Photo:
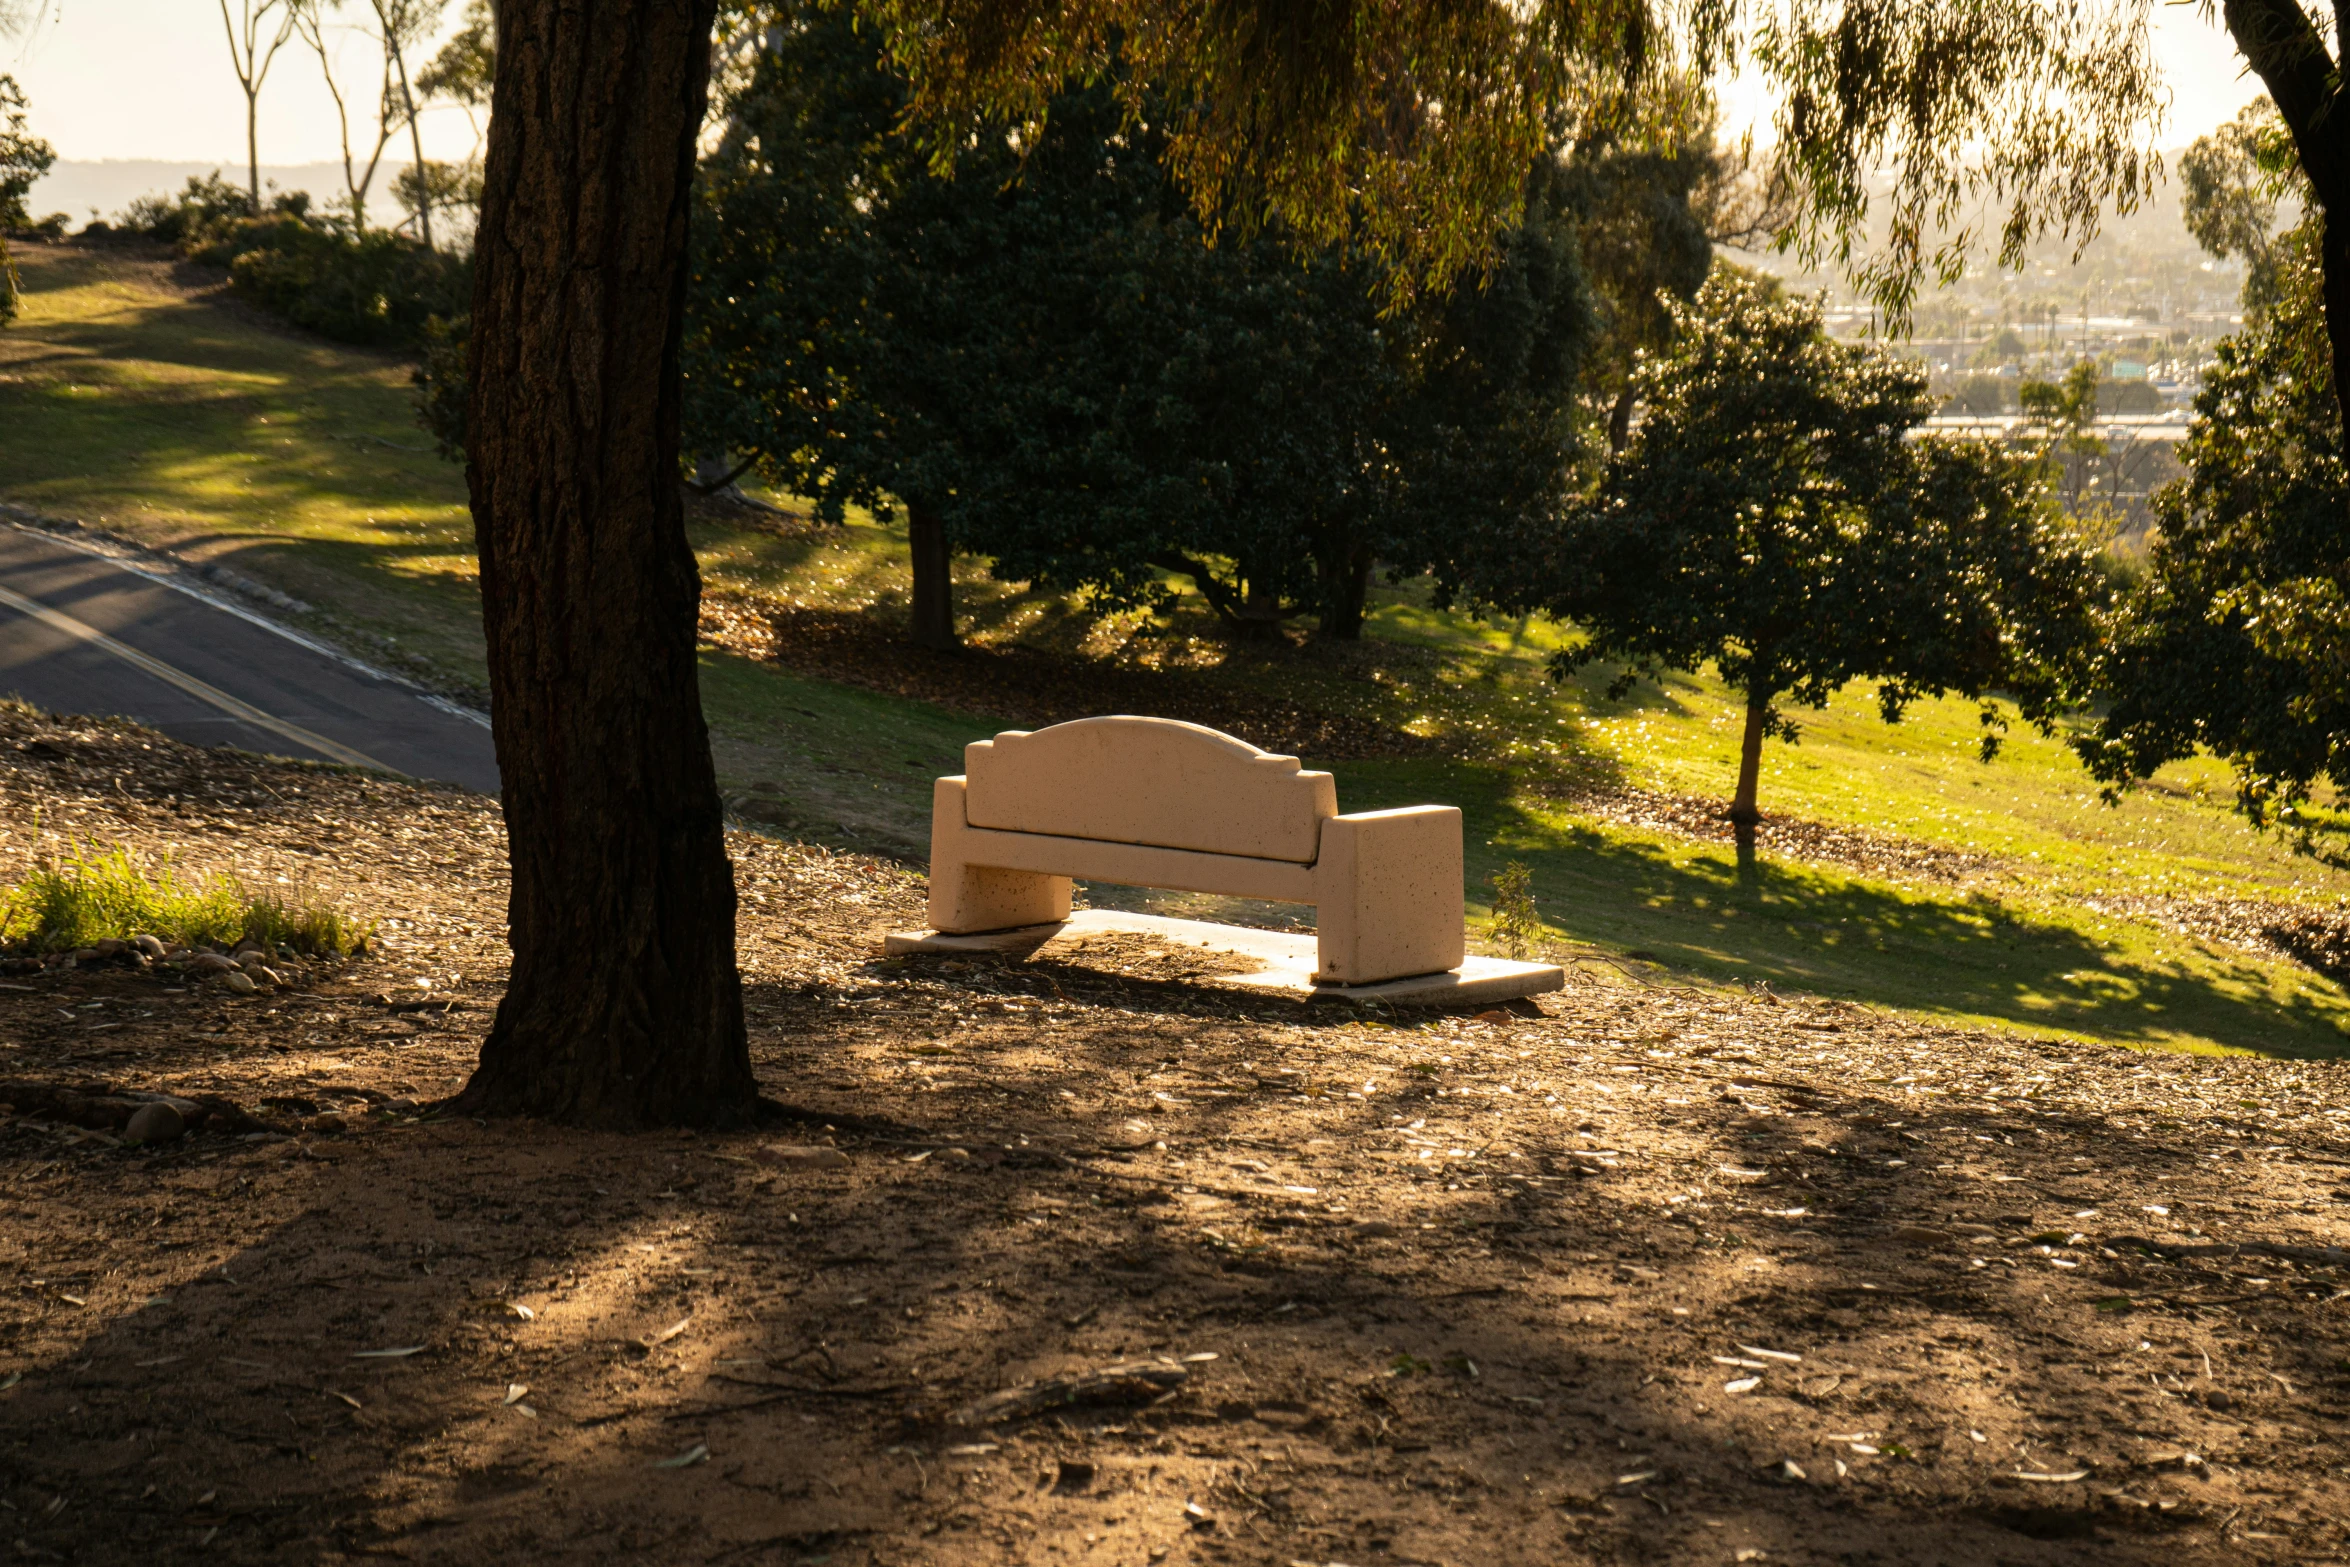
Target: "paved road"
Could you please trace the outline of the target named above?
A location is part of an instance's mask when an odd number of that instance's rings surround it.
[[[495,793],[499,781],[490,734],[484,724],[438,705],[401,682],[375,674],[224,605],[32,529],[0,522],[0,695],[12,694],[50,711],[130,717],[186,742],[369,766]]]

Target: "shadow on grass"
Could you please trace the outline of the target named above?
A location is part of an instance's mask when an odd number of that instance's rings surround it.
[[[2283,1056],[2335,1056],[2350,1051],[2350,1015],[2332,985],[2318,976],[2170,938],[2161,942],[2175,957],[2134,954],[2088,930],[2017,910],[1980,893],[1906,891],[1819,868],[1764,860],[1742,878],[1730,845],[1680,846],[1540,813],[1521,800],[1499,768],[1406,761],[1341,764],[1340,789],[1351,810],[1439,800],[1464,807],[1471,896],[1504,862],[1528,864],[1543,919],[1570,939],[1651,958],[1713,981],[1751,982],[1886,1005],[2067,1031],[2130,1044],[2219,1046]]]

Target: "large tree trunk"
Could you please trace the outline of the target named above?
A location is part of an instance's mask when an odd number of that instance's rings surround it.
[[[1755,862],[1757,829],[1760,819],[1757,802],[1761,753],[1768,723],[1769,701],[1767,697],[1748,696],[1736,790],[1728,817],[1733,825],[1740,867],[1750,870]]]
[[[1318,632],[1324,637],[1332,640],[1360,641],[1366,612],[1369,584],[1374,563],[1369,549],[1352,546],[1331,551],[1330,557],[1318,563],[1321,580],[1321,601]]]
[[[548,0],[505,0],[476,260],[468,426],[468,479],[478,544],[497,751],[511,855],[512,978],[461,1108],[609,1126],[741,1124],[756,1110],[733,942],[735,897],[696,673],[697,570],[684,531],[679,479],[680,353],[689,185],[704,104],[714,0],[617,0],[587,8]]]
[[[2345,191],[2339,202],[2326,205],[2321,234],[2322,295],[2332,361],[2332,384],[2346,427],[2350,427],[2350,191]]]
[[[959,647],[953,603],[952,551],[943,523],[934,507],[925,502],[907,501],[907,509],[913,584],[911,611],[911,639],[919,646],[941,651],[953,651]]]

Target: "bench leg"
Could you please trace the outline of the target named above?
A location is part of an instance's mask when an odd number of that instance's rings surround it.
[[[938,779],[935,787],[928,919],[935,930],[951,933],[973,933],[1060,922],[1069,918],[1073,887],[1070,877],[971,865],[965,857],[964,779],[958,776]]]
[[[1449,971],[1466,957],[1461,813],[1455,808],[1430,806],[1334,817],[1323,821],[1316,870],[1318,945],[1317,979],[1330,983],[1359,984]]]

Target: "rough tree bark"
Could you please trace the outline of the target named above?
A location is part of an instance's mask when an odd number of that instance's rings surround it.
[[[959,647],[955,623],[951,568],[952,552],[943,523],[934,507],[927,502],[907,501],[907,509],[913,585],[911,609],[911,637],[917,645],[939,651],[953,651]]]
[[[714,0],[503,0],[473,303],[467,451],[504,810],[510,841],[512,978],[461,1108],[610,1126],[741,1124],[756,1112],[733,937],[735,896],[695,668],[698,575],[684,532],[679,480],[680,351],[689,186],[705,100]]]
[[[2350,110],[2336,62],[2300,0],[2224,0],[2223,17],[2230,34],[2266,87],[2294,140],[2297,157],[2323,213],[2320,247],[2322,290],[2337,404],[2350,421]],[[2350,51],[2350,14],[2339,0],[2333,6],[2337,36]]]

